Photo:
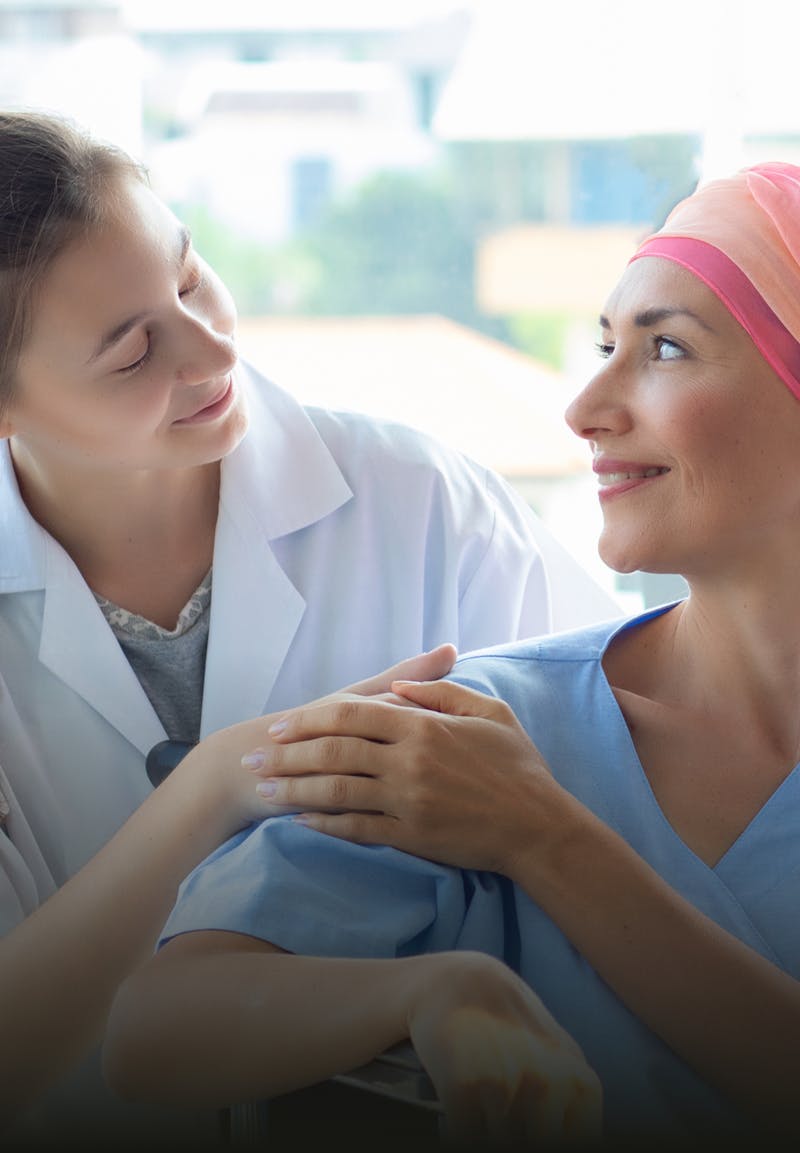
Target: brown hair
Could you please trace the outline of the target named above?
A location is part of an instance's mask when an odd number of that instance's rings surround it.
[[[67,121],[54,116],[32,112],[0,111],[0,416],[6,409],[13,395],[15,369],[30,321],[33,295],[48,267],[78,233],[100,223],[110,187],[115,178],[129,176],[145,179],[144,169],[122,150],[93,138]]]

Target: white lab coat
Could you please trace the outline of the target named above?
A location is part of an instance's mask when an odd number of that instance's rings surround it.
[[[223,462],[202,715],[202,733],[319,696],[446,640],[462,650],[618,615],[620,609],[555,541],[502,480],[417,432],[357,415],[303,409],[294,399],[243,366],[252,425],[240,446]],[[6,444],[0,450],[0,673],[7,687],[0,694],[0,788],[14,804],[6,827],[28,869],[1,839],[0,928],[6,927],[66,879],[106,841],[151,789],[143,768],[146,753],[167,735],[71,557],[31,517],[19,494]]]
[[[213,566],[213,588],[202,714],[202,732],[314,698],[445,640],[461,650],[619,615],[618,607],[553,539],[502,480],[416,432],[356,415],[303,409],[295,400],[243,366],[252,425],[240,446],[223,463]],[[167,735],[71,557],[31,517],[21,499],[6,444],[0,447],[0,795],[6,800],[5,834],[0,829],[0,934],[28,914],[106,841],[150,791],[144,765],[147,752]],[[109,1103],[90,1064],[75,1074],[88,1079],[91,1116],[110,1108],[110,1132],[128,1131],[138,1112]],[[64,1126],[67,1112],[87,1091],[67,1081],[41,1109]]]

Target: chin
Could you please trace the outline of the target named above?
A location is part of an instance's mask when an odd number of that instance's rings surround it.
[[[663,559],[656,556],[653,549],[644,548],[642,540],[626,541],[608,534],[602,533],[598,543],[598,554],[603,563],[618,574],[628,574],[641,571],[652,572],[669,572],[676,571],[659,562]]]
[[[603,563],[615,572],[622,574],[632,573],[639,570],[640,566],[637,553],[632,554],[630,549],[622,548],[620,542],[609,541],[603,533],[598,541],[598,554]]]

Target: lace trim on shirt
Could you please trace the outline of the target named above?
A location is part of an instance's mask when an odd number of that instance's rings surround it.
[[[147,639],[159,640],[178,637],[189,631],[210,606],[212,586],[212,571],[210,569],[180,613],[175,628],[170,631],[143,617],[118,606],[96,593],[93,594],[109,625],[115,633]]]

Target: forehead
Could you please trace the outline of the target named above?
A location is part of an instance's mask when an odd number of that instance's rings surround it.
[[[697,317],[698,321],[714,331],[732,332],[739,328],[738,323],[712,290],[707,287],[695,274],[670,259],[646,256],[638,259],[629,264],[620,280],[610,295],[602,312],[602,317],[610,324],[618,324],[648,313],[675,312],[688,312]]]
[[[133,178],[119,181],[109,194],[98,223],[80,232],[65,248],[44,276],[43,290],[62,288],[73,277],[80,276],[88,280],[101,275],[104,268],[132,259],[146,260],[172,253],[180,225],[166,205],[144,184]]]
[[[65,338],[77,326],[103,327],[121,313],[139,311],[148,307],[148,299],[164,269],[176,263],[182,228],[165,204],[136,178],[119,181],[109,197],[99,224],[82,231],[72,239],[49,267],[33,296],[28,345],[55,329]]]

